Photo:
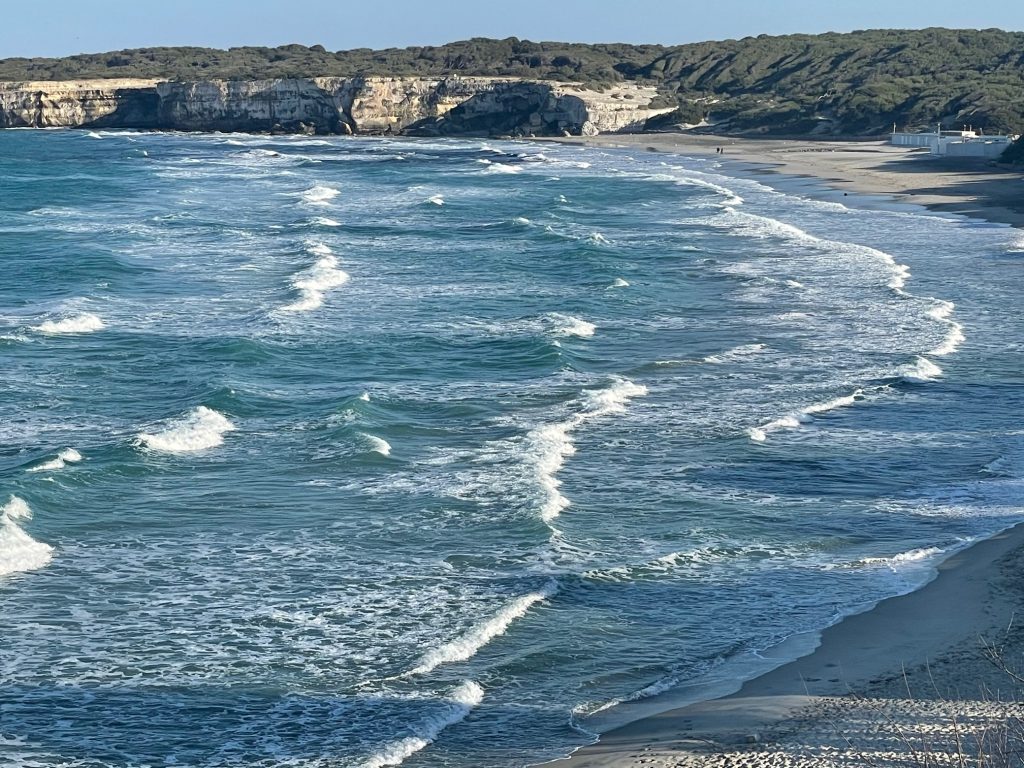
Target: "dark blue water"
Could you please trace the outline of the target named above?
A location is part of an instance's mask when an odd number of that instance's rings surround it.
[[[8,131],[0,134],[0,665],[0,763],[13,766],[511,766],[563,755],[645,706],[702,695],[765,669],[773,647],[926,580],[936,558],[1023,518],[1024,241],[1015,230],[910,213],[859,210],[770,188],[706,160],[532,144]]]

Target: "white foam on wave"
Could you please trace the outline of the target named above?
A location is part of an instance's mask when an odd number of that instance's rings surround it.
[[[281,308],[282,312],[307,312],[318,308],[322,305],[327,292],[348,282],[350,278],[349,274],[339,268],[338,260],[329,247],[322,243],[307,243],[306,248],[310,254],[319,257],[313,265],[297,274],[291,282],[293,288],[299,292],[300,296],[299,300]]]
[[[137,444],[154,451],[169,453],[185,453],[198,452],[219,446],[223,443],[225,434],[236,429],[236,426],[221,413],[205,406],[199,406],[183,417],[168,424],[165,429],[155,433],[140,433],[137,437]]]
[[[737,362],[747,358],[761,353],[767,349],[767,345],[762,343],[754,343],[750,344],[740,345],[720,354],[708,356],[702,359],[705,363],[714,364],[723,364]]]
[[[422,722],[413,730],[415,735],[398,740],[386,745],[362,764],[362,768],[382,768],[399,765],[409,757],[428,746],[448,727],[462,721],[475,708],[483,701],[484,691],[480,685],[473,681],[466,681],[453,691],[451,695],[438,713]]]
[[[951,318],[956,305],[951,302],[938,299],[936,305],[926,313],[932,319],[947,326],[947,333],[942,343],[926,354],[934,356],[946,356],[954,353],[966,339],[963,330],[963,326]]]
[[[626,379],[617,378],[608,388],[587,392],[581,401],[582,410],[567,420],[558,423],[539,426],[526,434],[524,454],[541,491],[540,518],[548,524],[570,505],[570,501],[560,492],[561,482],[557,476],[567,458],[575,454],[576,450],[571,434],[589,421],[625,411],[630,399],[647,395],[647,388]]]
[[[608,288],[618,288],[629,287],[630,283],[624,279],[618,276],[614,281]]]
[[[753,237],[764,238],[777,237],[828,252],[833,252],[838,249],[851,254],[882,261],[890,270],[890,275],[886,285],[900,295],[907,295],[903,289],[906,282],[911,276],[909,267],[898,263],[892,255],[869,246],[820,238],[797,227],[773,218],[749,213],[730,208],[711,222]]]
[[[695,186],[713,191],[725,198],[722,207],[732,210],[734,206],[742,205],[745,200],[732,190],[719,184],[690,176],[680,179],[678,179],[676,183],[683,186]]]
[[[593,245],[610,245],[611,243],[601,232],[593,232],[586,237],[586,242],[587,242]]]
[[[32,519],[32,513],[29,506],[23,499],[12,495],[7,503],[0,510],[0,577],[14,573],[33,571],[44,567],[52,561],[53,547],[34,539],[25,532],[18,523]]]
[[[567,337],[588,338],[593,336],[596,330],[596,325],[577,317],[560,313],[550,313],[546,318],[552,335],[560,337]]]
[[[765,442],[770,432],[799,428],[801,424],[808,422],[815,416],[852,405],[864,397],[863,391],[858,389],[854,393],[834,398],[825,402],[813,404],[792,412],[758,427],[751,427],[747,432],[750,439],[756,442]]]
[[[382,438],[366,433],[361,433],[362,438],[369,444],[371,452],[374,452],[386,457],[390,456],[392,448],[388,442]]]
[[[299,194],[299,196],[303,203],[310,205],[322,206],[326,206],[330,205],[330,201],[340,195],[340,190],[330,186],[318,184]]]
[[[88,313],[73,314],[58,320],[46,321],[33,329],[39,332],[52,335],[75,334],[84,334],[102,330],[105,326],[101,318],[94,314]]]
[[[532,222],[528,218],[519,216],[513,219],[513,223],[517,225],[524,226],[528,225]]]
[[[420,659],[416,667],[409,671],[407,675],[426,674],[443,664],[465,661],[475,656],[477,652],[495,638],[503,635],[515,620],[525,615],[532,606],[553,596],[558,590],[558,583],[551,579],[541,590],[515,598],[504,605],[498,612],[476,624],[461,636],[450,642],[428,651]]]
[[[517,165],[513,165],[505,163],[497,163],[489,162],[482,173],[491,175],[498,174],[516,174],[521,173],[522,167]]]
[[[932,547],[914,549],[889,557],[869,557],[858,560],[854,565],[861,566],[884,566],[894,570],[900,570],[909,567],[913,567],[932,560],[946,551],[943,549]]]
[[[342,226],[341,222],[327,217],[316,217],[311,220],[312,224],[317,226],[332,227],[338,227]]]
[[[919,356],[912,363],[902,366],[899,370],[899,374],[904,381],[911,383],[925,383],[930,382],[941,376],[943,372],[941,368],[933,363],[925,357]]]
[[[445,202],[444,198],[440,195],[434,195],[426,200],[427,203],[437,206],[444,206]]]
[[[72,448],[68,448],[61,451],[56,458],[34,467],[29,468],[27,472],[33,472],[54,471],[62,469],[69,463],[77,463],[82,461],[83,457],[78,451]]]

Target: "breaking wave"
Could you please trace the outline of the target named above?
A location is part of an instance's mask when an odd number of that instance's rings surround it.
[[[411,675],[426,674],[443,664],[458,662],[468,660],[493,639],[504,634],[510,625],[517,619],[525,615],[532,606],[549,598],[557,592],[559,585],[552,579],[542,589],[514,599],[501,608],[497,613],[473,626],[465,634],[450,642],[429,651],[421,657],[417,666],[406,674]]]
[[[59,453],[57,457],[44,463],[26,470],[32,472],[54,471],[62,469],[69,463],[77,463],[82,461],[83,457],[78,451],[72,448],[67,448]]]
[[[35,540],[20,527],[19,522],[30,520],[32,516],[31,509],[23,499],[12,495],[7,503],[0,510],[0,577],[14,573],[31,571],[45,567],[52,559],[53,548],[49,545]]]
[[[317,185],[299,194],[299,196],[303,203],[310,205],[322,206],[326,206],[330,205],[330,201],[340,195],[340,190],[326,185]]]
[[[765,442],[769,434],[774,431],[798,428],[801,424],[809,421],[814,416],[852,405],[860,400],[864,399],[864,392],[859,389],[852,394],[843,396],[824,402],[810,405],[762,425],[748,429],[749,438],[756,442]]]
[[[281,308],[282,312],[305,312],[319,308],[323,304],[325,293],[344,284],[349,281],[350,276],[338,267],[338,260],[329,247],[321,243],[307,244],[307,252],[319,258],[312,266],[296,275],[292,281],[292,285],[300,294],[299,300]]]
[[[392,742],[381,749],[362,764],[362,768],[382,768],[400,765],[404,760],[423,749],[435,740],[446,728],[463,720],[483,700],[484,692],[480,685],[473,681],[467,681],[454,690],[439,712],[413,728],[414,735]]]
[[[574,316],[557,313],[551,313],[545,317],[549,325],[551,334],[558,337],[567,337],[588,338],[593,336],[596,330],[596,325]]]
[[[205,406],[199,406],[185,416],[168,424],[166,428],[156,433],[140,433],[137,438],[138,445],[154,451],[169,453],[188,453],[202,451],[219,446],[223,443],[225,434],[236,429],[235,425],[222,414]]]
[[[56,320],[46,321],[33,329],[42,333],[55,335],[68,334],[83,334],[98,331],[105,327],[101,318],[94,314],[88,313],[83,313]]]

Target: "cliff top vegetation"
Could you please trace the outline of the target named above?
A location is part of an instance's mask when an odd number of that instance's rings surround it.
[[[92,78],[155,78],[181,81],[219,79],[264,79],[321,76],[498,76],[528,79],[577,81],[597,88],[626,80],[659,87],[659,105],[679,105],[679,118],[691,123],[706,117],[724,130],[835,134],[880,133],[892,127],[971,124],[988,132],[1024,130],[1024,33],[998,30],[957,30],[931,28],[919,30],[875,30],[815,35],[768,36],[674,46],[615,44],[595,45],[478,38],[437,46],[379,50],[361,49],[331,52],[320,46],[243,47],[226,50],[199,48],[146,48],[52,59],[0,59],[0,80],[62,80]]]

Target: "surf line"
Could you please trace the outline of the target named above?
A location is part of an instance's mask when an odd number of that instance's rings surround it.
[[[904,289],[911,276],[909,267],[896,261],[892,255],[869,246],[817,237],[799,228],[776,219],[740,211],[728,206],[719,217],[733,223],[730,228],[755,237],[776,237],[830,253],[839,250],[870,258],[886,265],[891,270],[885,286],[902,299],[932,303],[925,315],[932,320],[945,326],[947,330],[944,340],[929,351],[915,355],[913,361],[898,368],[895,373],[897,378],[909,384],[922,384],[931,382],[943,375],[942,369],[925,356],[945,356],[954,353],[966,339],[962,325],[951,318],[955,305],[951,302],[928,296],[917,296]],[[770,432],[797,429],[803,424],[810,422],[814,416],[852,405],[866,399],[865,390],[858,388],[852,393],[794,410],[782,416],[746,430],[747,435],[754,443],[765,443]]]

